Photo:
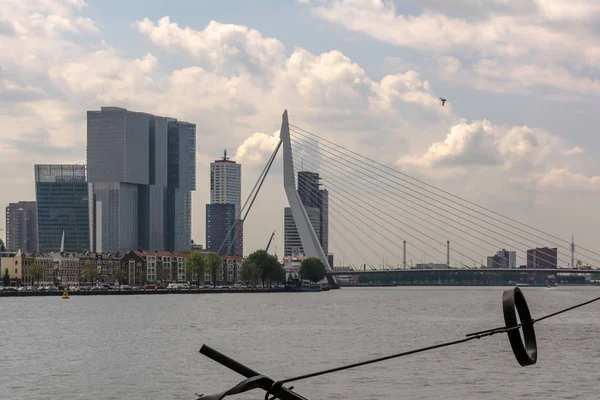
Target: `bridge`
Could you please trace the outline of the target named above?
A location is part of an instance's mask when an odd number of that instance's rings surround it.
[[[280,148],[283,152],[283,186],[290,206],[285,218],[285,234],[286,244],[295,240],[296,249],[305,257],[316,257],[325,264],[327,280],[334,284],[338,276],[400,273],[404,274],[431,273],[511,273],[536,274],[571,273],[578,274],[595,272],[600,263],[600,252],[575,245],[573,237],[568,240],[487,208],[409,175],[393,166],[365,156],[290,122],[286,110],[283,114],[279,141],[248,201],[251,206]],[[353,270],[345,271],[334,268],[336,259],[339,265],[348,265]],[[286,253],[290,253],[290,246],[286,246]]]
[[[553,269],[543,269],[521,268],[514,269],[496,268],[469,269],[463,268],[459,269],[453,268],[447,269],[385,269],[367,270],[363,271],[359,270],[352,270],[344,271],[338,270],[328,271],[327,274],[334,276],[363,275],[387,273],[404,273],[408,274],[415,273],[450,273],[459,271],[463,272],[482,273],[523,273],[530,274],[545,273],[549,274],[568,273],[576,273],[581,274],[596,273],[600,274],[600,270],[597,269],[587,270],[567,268]]]

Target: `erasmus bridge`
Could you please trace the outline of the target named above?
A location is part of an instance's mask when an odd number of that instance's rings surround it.
[[[511,271],[543,273],[590,273],[600,266],[600,253],[578,246],[576,261],[574,243],[455,195],[333,142],[289,122],[287,110],[283,113],[279,141],[251,194],[251,206],[280,148],[283,152],[283,180],[285,191],[305,256],[319,258],[325,266],[328,280],[333,283],[338,275],[376,274],[396,272],[407,273],[445,271],[484,272],[506,272],[509,267],[496,268],[497,262],[493,257],[500,249],[509,249],[513,255]],[[301,186],[308,184],[295,177],[295,171],[310,171],[318,175],[318,187],[327,190],[328,221],[311,219],[310,210],[305,207],[299,192],[315,190]],[[328,247],[343,263],[343,267],[331,265],[316,230],[327,232],[329,239]],[[492,268],[486,268],[489,256],[492,257]]]

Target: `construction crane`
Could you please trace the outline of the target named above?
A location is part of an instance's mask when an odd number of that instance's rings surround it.
[[[269,240],[267,245],[266,250],[268,252],[270,245],[273,239],[276,232],[277,231],[273,231],[273,232]]]

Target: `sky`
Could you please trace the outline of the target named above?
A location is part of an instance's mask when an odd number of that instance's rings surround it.
[[[276,143],[283,110],[288,109],[292,123],[475,202],[566,239],[574,234],[579,244],[595,250],[600,187],[598,121],[600,82],[600,3],[594,0],[402,0],[266,0],[176,1],[0,0],[0,205],[35,198],[33,165],[37,163],[85,163],[86,111],[112,105],[176,118],[197,124],[197,190],[193,195],[193,237],[197,243],[205,244],[205,205],[209,200],[209,163],[222,155],[224,149],[243,166],[243,194],[248,194]],[[283,254],[283,207],[287,206],[278,159],[245,225],[245,253],[264,247],[276,229],[275,246]],[[444,107],[439,106],[439,96],[449,99]]]

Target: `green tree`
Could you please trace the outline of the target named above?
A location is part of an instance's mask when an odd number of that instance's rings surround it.
[[[124,268],[120,266],[118,268],[114,269],[113,274],[114,279],[118,282],[119,286],[123,282],[126,275],[126,272]]]
[[[45,271],[45,267],[41,264],[37,262],[34,261],[29,267],[29,274],[32,278],[36,285],[39,285],[39,281],[44,278]]]
[[[6,268],[2,277],[2,279],[4,286],[9,286],[10,282],[10,277],[8,268]]]
[[[216,253],[208,253],[206,260],[206,265],[209,269],[211,273],[212,281],[214,288],[216,286],[218,273],[220,268],[222,268],[223,263],[222,259],[220,255]]]
[[[145,271],[141,271],[140,274],[140,282],[143,286],[144,285],[147,283],[147,278],[146,273]]]
[[[325,276],[325,267],[323,263],[319,259],[314,257],[310,257],[302,261],[299,271],[300,276],[304,279],[306,279],[314,283],[321,281]]]
[[[267,279],[271,285],[273,281],[281,281],[285,275],[283,267],[275,257],[269,254],[264,250],[257,250],[249,255],[245,261],[250,265],[254,265],[258,273],[258,276],[262,282],[264,288]]]
[[[251,261],[245,260],[242,266],[242,280],[247,284],[257,284],[260,276],[260,273],[256,264]]]
[[[97,276],[97,268],[96,263],[88,259],[85,263],[84,268],[81,273],[86,282],[93,284]]]
[[[207,259],[201,252],[197,251],[192,251],[189,256],[186,260],[185,265],[186,274],[191,282],[193,275],[196,275],[198,287],[204,280],[205,271],[207,263]]]

